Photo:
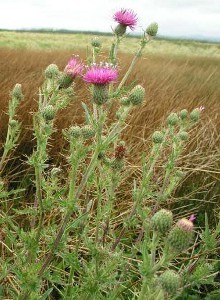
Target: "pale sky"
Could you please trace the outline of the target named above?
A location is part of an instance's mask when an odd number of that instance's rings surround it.
[[[42,28],[65,29],[91,31],[101,31],[110,32],[112,27],[116,25],[111,18],[114,12],[121,8],[131,8],[138,14],[138,26],[135,32],[140,32],[142,28],[145,29],[149,23],[156,21],[159,25],[159,34],[162,35],[180,37],[194,37],[214,39],[220,40],[220,0],[124,0],[31,0],[0,0],[0,28],[7,29],[19,29]]]

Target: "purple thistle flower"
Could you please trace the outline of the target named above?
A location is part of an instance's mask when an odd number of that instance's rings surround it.
[[[96,65],[98,64],[93,64],[87,71],[85,75],[83,76],[83,80],[87,82],[87,83],[91,83],[95,85],[106,85],[110,83],[111,82],[115,82],[117,78],[118,74],[117,70],[113,65],[109,64],[104,64]]]
[[[130,26],[128,27],[133,31],[137,23],[137,16],[134,12],[133,10],[129,9],[121,9],[121,10],[116,12],[113,16],[113,19],[120,24],[124,26]]]
[[[84,68],[84,66],[82,62],[81,62],[77,56],[72,57],[70,60],[69,60],[67,65],[66,66],[64,70],[65,73],[69,75],[73,78],[75,78],[77,75],[81,75]]]

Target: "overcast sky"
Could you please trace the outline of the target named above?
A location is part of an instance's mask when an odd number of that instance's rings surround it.
[[[137,31],[141,31],[141,28],[145,28],[150,22],[155,21],[159,23],[159,35],[194,37],[194,36],[209,38],[220,39],[220,0],[58,0],[0,0],[0,28],[8,29],[39,28],[69,29],[74,30],[99,31],[111,31],[111,27],[116,26],[111,17],[115,11],[121,8],[131,8],[137,13],[139,21]]]

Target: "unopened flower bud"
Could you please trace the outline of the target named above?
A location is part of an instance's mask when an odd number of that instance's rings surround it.
[[[18,125],[18,121],[13,119],[9,121],[9,125],[13,128],[14,128]]]
[[[93,129],[91,125],[86,125],[82,127],[81,130],[81,135],[82,135],[84,139],[88,139],[92,138],[95,134],[96,133],[94,127]]]
[[[96,38],[92,40],[91,45],[95,48],[101,48],[101,44],[102,45],[100,40]]]
[[[54,78],[59,75],[59,70],[57,65],[55,64],[50,64],[45,70],[45,76],[47,79],[51,79]]]
[[[180,131],[178,135],[180,139],[180,140],[185,141],[187,141],[189,137],[189,134],[185,131],[181,131],[181,133]]]
[[[107,102],[107,101],[109,97],[108,90],[108,86],[106,85],[93,85],[93,99],[94,103],[98,104],[96,105],[101,105]]]
[[[179,112],[179,116],[182,120],[186,119],[188,115],[188,111],[185,109],[184,109]]]
[[[146,32],[149,36],[154,37],[157,35],[158,29],[158,24],[155,22],[152,23],[147,27]]]
[[[129,106],[131,102],[130,101],[128,97],[125,97],[121,98],[120,102],[122,106]]]
[[[163,132],[157,131],[155,131],[152,136],[152,139],[153,143],[157,144],[161,144],[163,142],[164,136],[162,133]]]
[[[16,98],[18,101],[22,100],[23,96],[21,86],[21,84],[16,84],[13,89],[12,92],[12,97]]]
[[[179,119],[177,114],[176,113],[172,113],[168,116],[167,121],[168,125],[174,126],[178,123]]]
[[[185,218],[179,220],[176,224],[172,229],[169,234],[168,239],[171,246],[175,251],[182,251],[188,247],[192,239],[193,235],[193,230],[194,226],[192,221]]]
[[[190,117],[193,122],[197,122],[199,120],[200,116],[200,110],[201,109],[197,108],[195,109],[190,113]]]
[[[78,126],[71,126],[68,131],[68,133],[71,137],[76,138],[80,137],[81,133],[81,128]]]
[[[177,290],[181,287],[181,278],[179,274],[174,271],[170,270],[166,270],[164,273],[163,272],[159,278],[159,281],[161,285],[163,290],[170,295],[172,295],[176,294]]]
[[[123,168],[124,166],[124,161],[123,159],[115,158],[111,163],[111,165],[112,169],[117,170],[119,170]]]
[[[70,87],[73,82],[73,80],[74,78],[70,75],[66,73],[63,73],[59,79],[58,81],[59,87],[59,89],[66,89]]]
[[[48,105],[44,107],[42,111],[42,115],[43,117],[46,121],[50,121],[50,120],[54,119],[56,113],[56,109],[51,105]]]
[[[118,24],[115,29],[114,32],[117,36],[123,36],[126,32],[126,28],[128,27],[122,24]]]
[[[140,85],[138,85],[134,87],[131,91],[128,97],[130,102],[134,105],[138,105],[142,103],[144,99],[145,93],[145,89]]]
[[[153,228],[162,234],[168,233],[166,232],[171,228],[173,220],[173,215],[171,211],[165,209],[161,209],[161,210],[154,214],[154,215],[151,220]]]

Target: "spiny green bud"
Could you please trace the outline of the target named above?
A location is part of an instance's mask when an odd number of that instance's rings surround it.
[[[140,85],[138,85],[134,87],[131,91],[128,97],[130,102],[134,105],[138,105],[142,103],[144,99],[145,93],[145,89]]]
[[[12,97],[16,98],[18,101],[22,100],[23,96],[21,86],[21,84],[16,84],[13,89],[12,92]]]
[[[152,139],[153,143],[157,144],[161,144],[163,141],[164,137],[163,133],[159,131],[155,131],[152,136]]]
[[[18,121],[13,119],[9,121],[9,125],[13,128],[14,128],[18,125]]]
[[[59,75],[59,70],[57,65],[55,64],[50,64],[45,70],[45,76],[47,79],[51,79],[54,78]]]
[[[126,27],[128,27],[122,24],[118,24],[115,29],[114,32],[117,36],[123,36],[126,32]]]
[[[185,131],[181,131],[181,133],[180,131],[178,135],[179,137],[182,141],[187,141],[189,137],[189,134]]]
[[[66,73],[63,73],[59,79],[58,81],[59,87],[59,89],[66,89],[70,87],[73,82],[73,77]]]
[[[128,97],[124,97],[122,98],[121,98],[120,102],[122,106],[129,106],[130,104],[131,103],[129,98]]]
[[[49,121],[53,119],[54,119],[56,113],[56,109],[51,105],[49,105],[45,106],[42,110],[42,114],[43,118],[47,121]]]
[[[74,90],[73,85],[65,89],[65,95],[67,95],[69,97],[73,97],[74,95]]]
[[[192,239],[193,235],[193,230],[194,226],[192,221],[185,218],[179,220],[176,224],[171,230],[168,237],[169,242],[172,248],[177,252],[182,251],[188,247]]]
[[[188,111],[185,109],[184,109],[179,112],[179,116],[182,120],[186,119],[188,115]]]
[[[91,45],[95,48],[101,48],[102,43],[101,42],[99,39],[96,38],[92,40]]]
[[[94,127],[93,129],[91,125],[86,125],[82,127],[81,130],[81,135],[82,135],[84,139],[88,139],[92,138],[95,134],[96,133]]]
[[[176,113],[172,113],[168,116],[167,121],[168,125],[174,126],[178,123],[179,119],[177,114]]]
[[[171,295],[172,295],[176,294],[177,290],[181,287],[181,278],[179,274],[174,271],[170,270],[166,270],[159,278],[159,281],[161,285],[163,290],[167,293]]]
[[[154,37],[157,35],[158,29],[158,23],[154,22],[152,23],[147,27],[146,32],[149,36]]]
[[[119,170],[123,168],[124,166],[124,160],[119,158],[115,158],[111,163],[111,165],[112,169],[117,170]]]
[[[154,214],[154,215],[151,220],[153,228],[162,234],[168,233],[166,232],[171,228],[173,220],[173,215],[171,211],[165,209],[161,209],[161,210]]]
[[[101,105],[105,103],[105,101],[106,103],[109,97],[108,90],[108,86],[106,85],[94,85],[93,88],[93,99],[94,103],[98,104],[96,105]]]
[[[199,120],[200,116],[200,112],[199,108],[194,109],[190,114],[190,117],[193,122],[197,122]]]
[[[76,138],[80,137],[81,133],[81,128],[78,126],[71,126],[68,131],[69,135],[72,137]]]

